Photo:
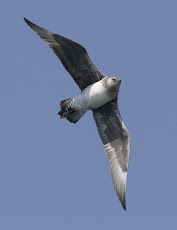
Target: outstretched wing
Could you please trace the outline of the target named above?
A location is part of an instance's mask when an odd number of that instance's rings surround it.
[[[79,44],[73,41],[44,29],[34,24],[28,20],[24,18],[25,22],[44,40],[49,43],[49,47],[51,47],[56,55],[58,56],[66,70],[68,71],[75,81],[81,90],[82,90],[91,84],[92,84],[102,79],[102,78],[106,76],[102,74],[94,65],[90,59],[87,53],[86,49]]]
[[[104,145],[105,150],[109,160],[111,174],[115,189],[121,203],[124,209],[126,210],[126,188],[128,168],[129,163],[130,147],[130,137],[129,133],[124,124],[120,116],[118,108],[117,101],[112,101],[107,104],[93,111],[93,115],[101,138]]]

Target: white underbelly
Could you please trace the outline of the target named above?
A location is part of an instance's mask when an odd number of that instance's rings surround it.
[[[104,89],[101,81],[98,82],[93,84],[89,86],[81,92],[81,94],[76,97],[72,107],[81,110],[85,111],[90,110],[92,110],[98,108],[107,103],[111,100],[106,93]]]

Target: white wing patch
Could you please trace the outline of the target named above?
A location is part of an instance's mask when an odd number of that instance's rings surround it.
[[[111,174],[115,189],[121,203],[124,209],[126,209],[126,187],[128,170],[130,151],[130,135],[123,122],[121,118],[117,103],[117,101],[112,101],[101,107],[96,110],[92,112],[102,141],[104,145],[105,150],[109,160]]]
[[[126,192],[127,174],[127,170],[122,170],[126,167],[128,169],[128,164],[126,160],[127,159],[123,159],[123,153],[122,155],[123,149],[122,141],[119,139],[105,145],[104,146],[105,150],[109,160],[110,168],[111,173],[113,182],[115,189],[120,201],[121,202],[124,209],[126,209]],[[124,166],[122,169],[122,165],[122,162]],[[117,142],[115,147],[115,141]]]

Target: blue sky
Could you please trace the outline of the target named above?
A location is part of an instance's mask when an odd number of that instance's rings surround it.
[[[176,165],[177,157],[177,8],[177,2],[172,0],[126,1],[121,0],[113,1],[78,1],[44,1],[40,0],[22,1],[2,1],[0,17],[1,33],[0,103],[1,107],[0,132],[0,181],[1,185],[0,194],[0,230],[22,230],[75,229],[79,230],[96,229],[141,229],[145,230],[164,229],[175,229],[176,225],[177,201]],[[24,17],[47,29],[76,41],[85,47],[94,63],[104,74],[121,78],[122,82],[119,97],[119,106],[123,120],[131,134],[131,151],[127,190],[127,212],[123,210],[114,190],[110,174],[108,160],[106,156],[93,119],[91,111],[87,113],[78,123],[74,125],[65,120],[60,120],[58,114],[60,101],[78,94],[79,90],[77,86],[48,46],[22,21]]]

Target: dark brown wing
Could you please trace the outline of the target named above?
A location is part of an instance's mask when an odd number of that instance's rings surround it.
[[[126,209],[126,188],[128,168],[129,163],[130,147],[130,137],[129,133],[124,124],[120,116],[118,108],[117,101],[112,101],[107,104],[93,111],[93,115],[101,138],[104,145],[105,150],[109,160],[111,174],[115,189],[120,201],[121,201],[123,208]]]
[[[68,71],[75,81],[81,90],[82,90],[91,84],[92,84],[102,79],[102,78],[106,76],[102,74],[94,65],[90,59],[87,53],[86,49],[79,44],[73,41],[44,29],[34,24],[28,20],[24,18],[25,22],[44,40],[49,43],[49,46],[53,49],[54,53],[58,56],[66,70]]]

